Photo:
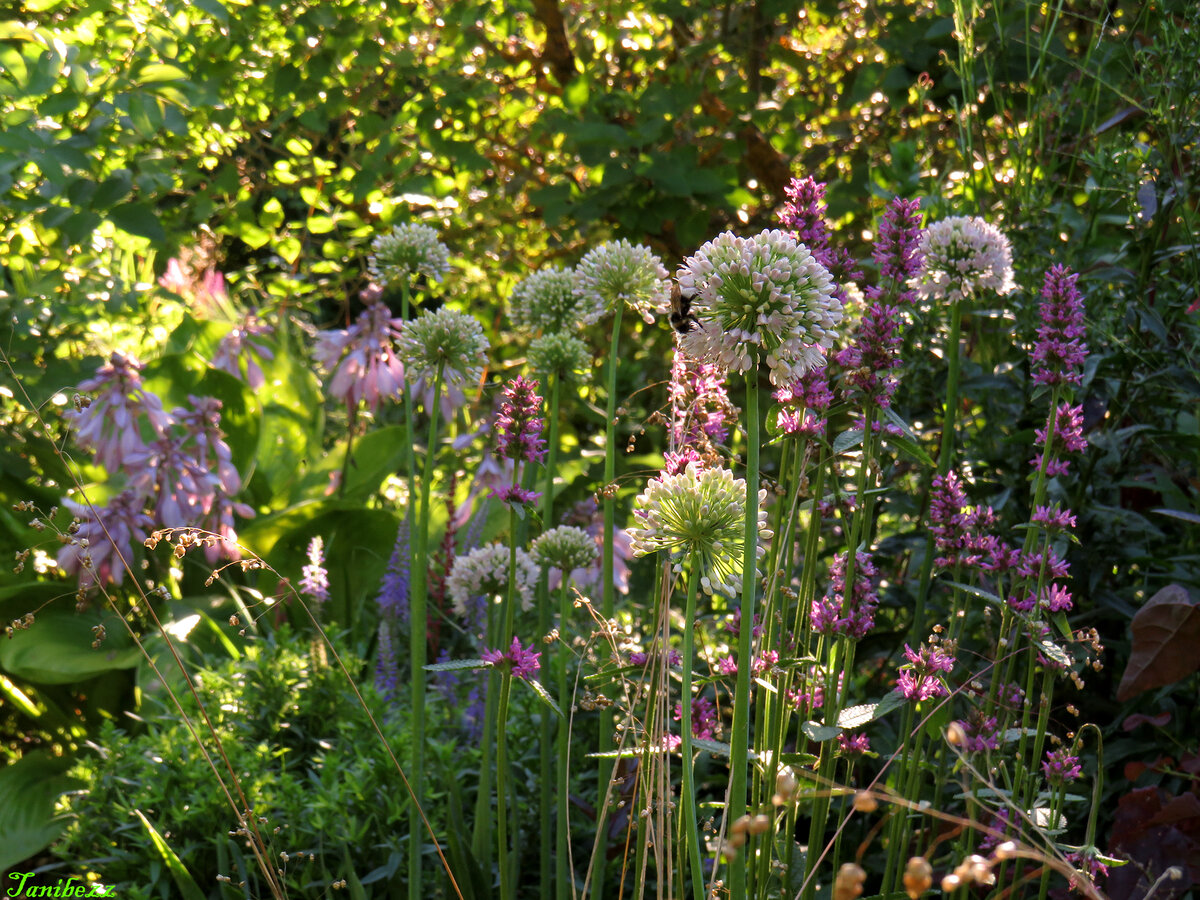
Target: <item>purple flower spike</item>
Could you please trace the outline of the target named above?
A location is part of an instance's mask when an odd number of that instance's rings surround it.
[[[920,701],[944,696],[949,692],[937,673],[951,673],[956,659],[938,646],[922,645],[919,651],[914,651],[906,643],[904,654],[908,663],[898,677],[897,686],[906,699]]]
[[[1035,382],[1051,386],[1062,384],[1079,384],[1082,378],[1080,370],[1087,354],[1087,346],[1082,339],[1085,335],[1083,299],[1076,286],[1078,276],[1062,265],[1056,265],[1045,274],[1040,309],[1042,323],[1038,330],[1038,339],[1032,352],[1033,378]]]
[[[1050,446],[1046,448],[1047,429],[1037,429],[1035,433],[1036,443],[1051,453],[1051,459],[1047,464],[1047,475],[1052,476],[1065,474],[1069,469],[1069,462],[1056,457],[1064,453],[1081,453],[1088,447],[1087,439],[1082,435],[1082,406],[1071,406],[1063,403],[1056,411],[1054,431]],[[1040,451],[1029,463],[1035,468],[1041,468],[1043,455]]]
[[[1047,779],[1052,785],[1060,786],[1073,781],[1081,776],[1080,758],[1069,755],[1069,751],[1064,748],[1047,752],[1046,759],[1041,765]]]
[[[923,259],[920,249],[920,204],[918,200],[906,200],[896,196],[889,204],[880,225],[879,234],[872,252],[872,258],[880,266],[880,281],[893,281],[903,286],[919,272]],[[916,291],[909,290],[897,295],[896,300],[908,304],[916,303],[917,296]]]
[[[536,392],[539,383],[518,376],[505,389],[497,424],[499,433],[498,452],[503,457],[519,461],[542,462],[547,454],[546,445],[541,436],[543,425],[540,415],[542,399]]]
[[[320,605],[327,601],[329,586],[328,573],[324,565],[324,547],[323,540],[319,535],[311,539],[307,549],[308,564],[302,567],[302,577],[299,587],[300,593]]]

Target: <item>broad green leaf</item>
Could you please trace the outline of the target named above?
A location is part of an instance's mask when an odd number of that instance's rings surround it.
[[[802,724],[801,729],[803,734],[811,740],[818,742],[822,742],[830,740],[836,737],[842,730],[840,726],[836,725],[824,725],[813,720],[809,720]]]
[[[146,830],[154,847],[167,867],[184,900],[205,900],[205,896],[196,883],[181,860],[163,837],[140,809],[135,809],[134,812]]]
[[[40,613],[30,629],[17,631],[11,639],[0,642],[0,669],[34,684],[71,684],[114,670],[132,668],[141,658],[141,652],[131,641],[120,622],[114,615],[53,609]],[[95,638],[92,628],[103,624],[108,635],[98,649],[91,646]]]
[[[163,63],[150,63],[139,70],[136,77],[137,81],[143,84],[150,84],[186,80],[187,74],[184,70],[174,65]]]
[[[71,760],[53,756],[42,750],[33,750],[0,770],[0,872],[7,872],[15,865],[41,852],[61,835],[68,822],[55,816],[55,802],[60,794],[79,786],[79,782],[65,775]]]
[[[112,208],[108,214],[112,222],[123,230],[131,234],[148,239],[156,243],[166,243],[166,234],[154,210],[147,203],[127,203]]]

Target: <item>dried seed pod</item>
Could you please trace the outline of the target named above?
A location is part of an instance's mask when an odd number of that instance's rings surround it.
[[[845,863],[840,868],[834,882],[832,894],[833,900],[854,900],[862,894],[866,875],[865,871],[855,863]]]
[[[749,815],[743,815],[737,819],[731,824],[730,829],[731,837],[734,836],[744,835],[748,828],[751,820]]]
[[[856,811],[866,813],[874,812],[878,807],[878,803],[874,795],[868,791],[858,791],[853,798],[853,807]]]
[[[903,878],[903,883],[906,891],[911,900],[916,900],[932,886],[932,866],[924,857],[913,857],[907,862]]]

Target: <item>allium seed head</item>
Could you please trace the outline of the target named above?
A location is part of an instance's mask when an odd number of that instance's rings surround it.
[[[440,367],[444,386],[455,388],[480,380],[486,360],[488,342],[478,321],[466,314],[444,307],[432,312],[425,312],[406,325],[400,340],[400,355],[411,376],[432,383]]]
[[[929,225],[921,238],[919,251],[923,258],[922,268],[912,285],[926,300],[944,300],[954,303],[989,289],[1002,296],[1013,290],[1011,247],[1007,238],[994,226],[978,217],[950,217]]]
[[[385,285],[395,285],[409,282],[415,274],[423,274],[435,281],[440,281],[442,276],[449,271],[449,252],[447,247],[439,241],[438,232],[429,226],[418,224],[402,224],[394,228],[390,234],[378,236],[372,243],[373,254],[368,259],[368,270],[373,280]]]
[[[593,536],[581,528],[573,526],[561,525],[547,531],[534,540],[531,549],[532,558],[540,566],[553,567],[565,572],[592,565],[597,559],[597,546]]]
[[[575,331],[594,323],[605,313],[606,305],[594,294],[575,292],[575,273],[570,270],[551,268],[538,271],[518,283],[510,296],[510,314],[515,324],[523,330],[548,333]]]
[[[509,548],[504,544],[497,542],[473,550],[455,559],[447,584],[454,611],[460,616],[467,615],[471,602],[481,596],[506,595],[509,581]],[[538,575],[538,567],[527,552],[517,549],[517,594],[522,597],[523,609],[531,609],[533,592]]]
[[[745,480],[734,478],[730,470],[721,468],[703,469],[691,462],[682,473],[675,475],[664,474],[651,480],[635,502],[634,516],[639,524],[629,530],[635,557],[663,550],[693,556],[701,574],[701,586],[709,595],[719,592],[732,596],[740,591],[742,572],[742,550],[747,499]],[[773,532],[766,528],[766,512],[762,508],[766,492],[760,491],[757,510],[759,538],[757,551],[760,559]],[[676,561],[676,570],[680,572],[682,561]]]
[[[645,246],[631,244],[623,239],[605,244],[587,253],[577,266],[574,275],[574,290],[588,307],[599,306],[606,310],[612,310],[620,303],[626,303],[635,309],[648,324],[654,322],[655,317],[669,312],[671,290],[668,272],[657,257]]]
[[[728,369],[750,370],[756,355],[768,364],[773,385],[785,385],[811,369],[824,366],[826,352],[832,347],[843,308],[835,296],[833,278],[808,250],[783,231],[770,230],[748,239],[727,232],[707,243],[677,272],[681,292],[692,299],[691,311],[701,325],[682,337],[688,354]]]
[[[544,376],[555,375],[561,380],[585,383],[591,376],[592,357],[586,346],[581,340],[563,333],[551,333],[535,338],[530,344],[527,355],[529,366],[537,373]]]

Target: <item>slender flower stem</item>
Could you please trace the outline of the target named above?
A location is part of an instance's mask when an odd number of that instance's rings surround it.
[[[692,674],[694,655],[694,640],[698,586],[702,571],[699,562],[694,556],[691,560],[684,622],[683,643],[683,664],[681,698],[682,808],[680,814],[681,827],[685,832],[687,851],[690,867],[693,900],[704,900],[705,884],[701,859],[694,779],[694,762],[692,744]]]
[[[949,472],[953,464],[957,413],[959,402],[959,374],[962,308],[963,301],[953,303],[951,310],[951,321],[946,350],[947,382],[937,473],[943,476]],[[931,530],[927,535],[918,591],[909,636],[911,642],[918,643],[925,632],[925,608],[930,591],[935,553],[935,538]]]
[[[554,803],[553,748],[555,723],[544,714],[541,719],[539,812],[540,834],[539,882],[541,900],[549,900],[554,893],[552,875],[555,845],[563,833],[558,838],[552,824]],[[551,373],[547,378],[548,452],[541,503],[542,528],[550,528],[553,512],[553,489],[558,453],[558,420],[559,378]],[[551,631],[552,611],[548,583],[548,571],[543,571],[538,584],[537,598],[538,618],[538,634],[545,635]],[[557,882],[562,883],[565,852],[560,854]],[[569,582],[565,571],[562,578],[564,586]],[[561,705],[560,709],[568,710],[570,705]],[[565,618],[559,626],[565,629]],[[559,650],[565,661],[566,652]],[[565,732],[565,726],[560,726],[560,733]]]
[[[738,667],[733,708],[731,751],[730,795],[726,818],[727,826],[746,814],[746,787],[749,740],[750,692],[752,671],[755,604],[758,578],[757,573],[759,467],[760,437],[757,358],[746,374],[746,422],[747,444],[745,533],[743,551],[743,571],[740,624],[738,638]],[[731,864],[729,874],[730,896],[737,900],[746,897],[746,880],[749,861],[738,860]]]
[[[615,432],[618,356],[622,316],[624,304],[619,302],[615,307],[608,367],[605,434],[604,496],[603,508],[604,524],[602,559],[602,586],[601,613],[606,623],[612,619],[615,605],[614,558],[616,439]],[[601,807],[597,829],[602,834],[608,809],[605,800],[611,779],[612,765],[611,760],[601,757],[598,762],[598,801]],[[607,848],[602,848],[595,861],[593,885],[591,896],[597,900],[605,900],[605,889]],[[602,713],[599,734],[599,749],[601,753],[611,751],[613,745],[611,729]]]
[[[437,406],[442,385],[443,369],[439,364],[434,381],[433,404],[430,414],[429,432],[422,475],[419,515],[419,526],[416,530],[411,578],[412,594],[410,608],[411,703],[413,730],[412,760],[410,780],[413,793],[413,802],[410,812],[409,893],[411,900],[420,900],[423,896],[421,882],[421,855],[422,843],[419,839],[421,823],[419,806],[423,792],[425,740],[425,714],[427,627],[427,581],[431,483],[433,479],[439,417]]]
[[[567,627],[571,611],[568,573],[564,572],[559,591],[559,635],[563,646],[559,648],[557,672],[557,697],[560,709],[565,713],[558,723],[557,748],[556,798],[557,802],[556,853],[556,895],[559,900],[567,900],[574,897],[574,874],[570,864],[569,827],[569,808],[568,801],[570,785],[569,765],[570,707],[569,665],[571,656]]]
[[[893,806],[891,819],[888,824],[888,848],[887,859],[884,870],[881,894],[886,897],[896,885],[896,877],[902,863],[901,837],[907,816],[905,808],[897,804]],[[905,704],[902,716],[902,722],[898,737],[900,741],[906,741],[911,734],[914,720],[915,702],[911,701]],[[903,768],[896,773],[896,785],[900,790],[904,772]]]
[[[509,765],[506,735],[506,724],[512,676],[506,673],[501,676],[498,718],[497,743],[497,845],[500,869],[500,897],[511,898],[516,896],[516,877],[513,871],[513,864],[516,854],[509,851],[508,840],[509,810],[508,805],[508,769]],[[517,834],[514,821],[514,836]]]

